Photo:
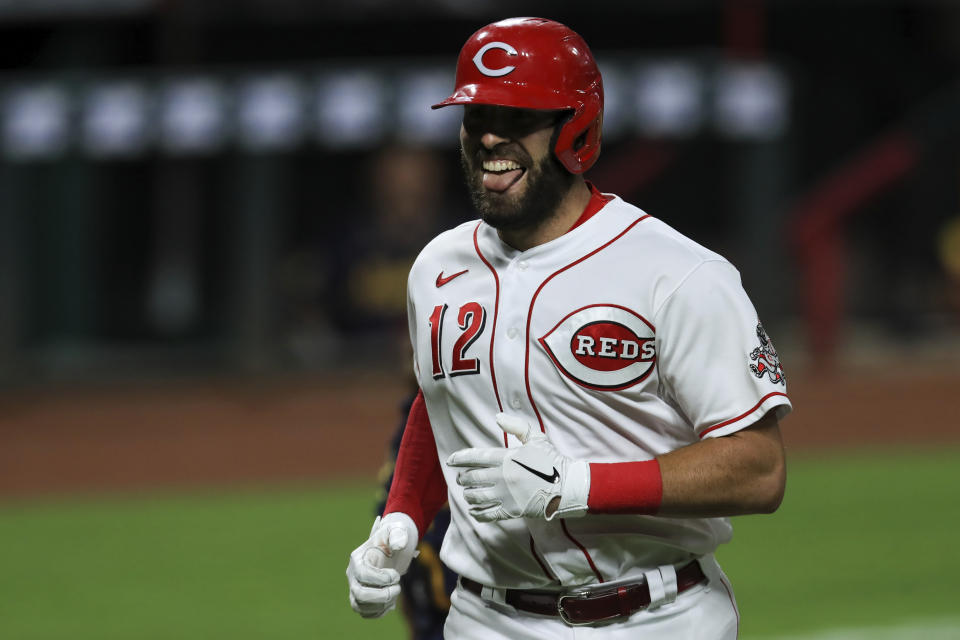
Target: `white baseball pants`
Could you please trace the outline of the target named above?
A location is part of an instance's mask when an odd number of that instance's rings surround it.
[[[739,615],[730,583],[711,554],[700,558],[700,564],[708,580],[678,595],[675,601],[652,610],[638,611],[628,619],[600,626],[569,626],[558,617],[541,616],[517,610],[510,606],[485,600],[461,587],[456,588],[451,598],[451,607],[444,629],[444,640],[589,640],[593,639],[612,640],[660,639],[669,640],[736,640],[738,635]]]

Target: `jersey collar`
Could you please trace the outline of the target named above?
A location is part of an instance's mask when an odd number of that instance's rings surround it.
[[[591,197],[581,216],[577,219],[567,232],[571,231],[581,225],[600,211],[614,197],[601,193],[589,180],[585,181],[591,192]]]

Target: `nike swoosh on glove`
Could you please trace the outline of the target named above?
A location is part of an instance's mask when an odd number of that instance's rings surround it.
[[[462,468],[457,477],[457,483],[464,488],[463,497],[470,506],[469,512],[479,523],[524,517],[551,520],[558,516],[577,517],[586,514],[590,483],[589,463],[572,459],[560,453],[541,431],[521,418],[500,413],[495,417],[502,430],[519,438],[523,446],[512,448],[471,448],[453,452],[446,461],[448,466]]]
[[[406,572],[413,558],[420,554],[416,549],[419,537],[416,525],[408,515],[400,512],[393,512],[375,520],[368,540],[351,553],[346,573],[348,580],[351,607],[364,618],[380,617],[395,607],[401,588],[399,584],[400,576]]]

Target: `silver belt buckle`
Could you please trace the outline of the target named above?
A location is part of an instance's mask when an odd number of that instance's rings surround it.
[[[602,618],[585,622],[578,622],[570,619],[564,608],[564,601],[567,599],[572,599],[591,600],[591,593],[608,593],[610,589],[579,589],[564,594],[558,597],[557,604],[558,615],[568,626],[586,626],[600,624],[605,624],[623,618],[629,617],[619,613]]]

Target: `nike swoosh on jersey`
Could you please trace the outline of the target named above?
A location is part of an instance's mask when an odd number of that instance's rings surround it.
[[[530,467],[516,460],[512,460],[517,464],[547,482],[552,483],[557,483],[560,478],[558,470],[553,466],[553,475],[548,475]]]
[[[446,277],[443,276],[443,270],[438,275],[436,281],[436,287],[438,288],[443,286],[455,278],[468,272],[468,268],[464,270],[456,273]]]

